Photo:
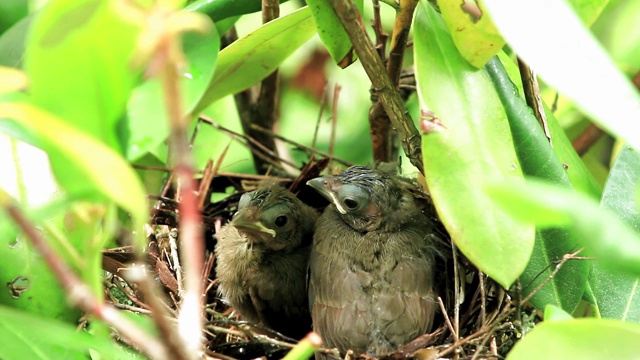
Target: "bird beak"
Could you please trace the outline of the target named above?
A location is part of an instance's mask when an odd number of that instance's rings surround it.
[[[347,213],[338,200],[335,194],[330,187],[328,183],[329,177],[319,177],[308,181],[306,184],[311,187],[318,192],[328,200],[333,203],[341,214],[345,214]]]
[[[242,230],[251,233],[266,233],[272,237],[276,237],[276,232],[272,229],[265,227],[260,221],[254,220],[249,217],[249,213],[244,209],[237,212],[230,224],[239,230]]]

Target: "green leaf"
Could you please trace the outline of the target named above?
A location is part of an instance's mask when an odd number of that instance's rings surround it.
[[[514,149],[506,115],[485,71],[473,69],[458,53],[440,16],[426,1],[421,1],[416,13],[414,25],[414,55],[416,63],[416,77],[421,108],[432,110],[442,123],[442,130],[423,135],[423,153],[427,183],[437,209],[447,229],[462,252],[476,265],[507,289],[521,274],[529,260],[534,242],[534,227],[517,222],[492,205],[492,201],[478,185],[493,179],[521,179],[522,175]]]
[[[128,120],[123,124],[121,136],[125,139],[126,146],[125,151],[128,160],[134,161],[140,158],[166,140],[169,134],[169,125],[161,78],[152,78],[143,83],[134,90],[128,104],[127,110]],[[194,107],[207,88],[213,76],[220,45],[220,38],[217,31],[213,30],[206,34],[196,33],[188,33],[183,36],[183,48],[187,61],[187,66],[184,70],[181,78],[182,100],[183,110],[186,116],[189,110]]]
[[[605,10],[600,18],[592,25],[592,30],[602,45],[616,62],[620,64],[622,69],[629,73],[635,73],[640,66],[640,46],[636,45],[640,43],[640,27],[637,26],[638,15],[640,12],[640,3],[636,0],[618,0],[610,4]]]
[[[200,12],[209,16],[211,20],[215,22],[232,17],[260,11],[262,4],[260,0],[197,0],[185,7],[185,11],[195,11]],[[284,3],[288,0],[284,0],[280,3]]]
[[[121,150],[115,129],[137,77],[137,71],[133,70],[130,64],[138,35],[139,29],[124,20],[116,7],[102,0],[59,0],[50,2],[39,13],[29,31],[25,63],[25,69],[30,78],[30,92],[34,103],[104,142],[113,149]]]
[[[564,264],[555,276],[551,277],[557,262],[566,254],[575,251],[577,243],[566,231],[558,229],[537,230],[535,244],[531,259],[521,277],[525,296],[535,292],[530,301],[536,307],[541,310],[549,304],[556,305],[567,311],[572,312],[580,301],[586,284],[589,267],[587,262],[571,262]],[[554,152],[539,123],[511,80],[499,59],[495,57],[488,62],[485,68],[495,88],[506,111],[519,160],[525,174],[547,180],[569,189],[572,185],[566,172]],[[567,138],[553,136],[554,143],[563,142],[564,147],[572,147]],[[554,135],[564,134],[560,128],[559,133]],[[545,286],[538,289],[545,282]]]
[[[26,39],[28,31],[35,16],[32,14],[21,20],[0,36],[0,65],[12,67],[21,68],[22,66],[24,55]]]
[[[446,0],[440,0],[438,3],[440,9],[445,23],[451,34],[454,42],[461,55],[472,65],[477,68],[481,68],[495,55],[501,50],[505,43],[505,41],[495,27],[489,15],[485,10],[483,4],[479,2],[479,7],[472,6],[480,12],[476,14],[472,13],[467,9],[470,5],[471,1]]]
[[[562,309],[556,306],[550,305],[549,305],[545,307],[544,312],[544,320],[547,321],[554,321],[569,320],[574,318],[568,313]]]
[[[640,278],[626,273],[605,267],[595,261],[590,279],[591,284],[597,304],[603,317],[640,322]],[[640,153],[627,146],[620,151],[607,180],[601,203],[602,206],[612,210],[623,220],[639,234],[640,230],[640,212],[635,200],[635,193],[637,186],[640,182]]]
[[[103,196],[113,201],[130,213],[136,222],[134,229],[142,229],[142,225],[148,218],[148,213],[145,193],[142,185],[135,173],[122,157],[113,150],[86,133],[62,121],[57,117],[25,103],[0,103],[0,119],[7,118],[15,120],[24,127],[37,134],[42,143],[43,148],[49,156],[56,178],[62,187],[72,196],[79,196],[87,198],[99,199]]]
[[[28,2],[25,0],[10,0],[6,1],[0,2],[0,34],[4,33],[5,31],[23,18],[28,15]]]
[[[519,2],[504,0],[485,0],[484,2],[495,23],[511,47],[549,84],[568,97],[575,101],[578,106],[604,129],[617,137],[627,140],[635,149],[640,149],[640,105],[640,97],[635,89],[610,59],[565,1],[534,1],[527,4],[526,17],[522,15],[524,10]],[[545,26],[540,26],[542,20]]]
[[[216,100],[228,95],[236,93],[245,89],[260,81],[271,73],[293,52],[315,34],[316,30],[309,9],[305,7],[290,14],[267,23],[255,31],[236,41],[221,51],[218,57],[218,62],[214,77],[204,94],[190,113],[196,115]]]
[[[640,351],[640,343],[637,339],[640,335],[640,325],[610,320],[584,318],[572,320],[547,322],[541,323],[523,339],[517,343],[508,355],[506,360],[546,359],[544,360],[565,359],[597,360],[606,359],[635,359]]]
[[[351,41],[334,10],[327,0],[308,0],[307,3],[312,14],[317,28],[319,37],[325,45],[332,58],[340,67],[344,68],[354,62],[356,58]],[[363,1],[359,0],[355,3],[362,14]]]
[[[3,217],[0,221],[0,256],[4,259],[0,264],[0,282],[5,285],[5,290],[0,292],[0,303],[15,308],[27,310],[33,316],[56,319],[72,324],[76,323],[80,315],[79,311],[71,308],[68,304],[65,292],[50,269],[39,254],[30,246],[27,239],[20,235],[17,229],[9,224],[9,219],[5,218],[3,213]],[[1,333],[0,339],[6,339]]]
[[[569,0],[568,2],[579,17],[586,26],[589,26],[594,23],[609,2],[609,0]]]
[[[596,259],[610,267],[636,274],[640,274],[640,239],[633,230],[608,209],[599,207],[593,199],[581,194],[532,178],[526,183],[512,181],[485,185],[487,191],[496,204],[500,205],[516,218],[528,223],[533,223],[540,227],[564,227],[586,247],[586,254],[593,255]]]
[[[37,360],[52,359],[87,359],[90,348],[107,359],[139,359],[136,355],[118,346],[107,339],[98,339],[85,332],[77,332],[76,326],[45,318],[6,307],[0,305],[0,338],[3,344],[0,348],[0,357],[4,360],[11,360],[32,359]]]

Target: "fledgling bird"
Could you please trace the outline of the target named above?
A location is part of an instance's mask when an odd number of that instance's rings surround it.
[[[306,285],[306,277],[310,247],[315,222],[318,216],[316,210],[304,204],[285,188],[275,184],[268,184],[243,195],[239,201],[238,210],[231,222],[220,229],[217,235],[216,256],[216,272],[218,280],[218,291],[229,304],[234,307],[243,319],[253,323],[260,324],[294,338],[301,338],[311,330],[311,320],[309,312]]]
[[[319,333],[326,347],[336,347],[344,355],[348,349],[377,356],[387,354],[431,329],[436,309],[434,287],[435,248],[431,220],[418,209],[409,191],[411,183],[393,175],[361,166],[353,166],[338,175],[316,178],[307,183],[331,202],[317,221],[310,258],[309,300],[314,330]]]

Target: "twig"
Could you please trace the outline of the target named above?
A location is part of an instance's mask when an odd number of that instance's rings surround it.
[[[451,243],[452,251],[452,255],[454,270],[454,321],[455,326],[454,327],[456,335],[459,334],[459,323],[460,309],[460,305],[459,298],[460,300],[459,288],[460,290],[458,267],[457,251],[453,239],[450,239]]]
[[[331,154],[309,147],[289,139],[285,138],[266,129],[258,127],[257,125],[254,125],[255,129],[263,132],[267,133],[277,139],[288,143],[298,148],[306,151],[310,153],[319,155],[326,158],[330,158],[334,161],[342,164],[346,166],[350,166],[354,165],[354,164],[345,160],[331,156]]]
[[[253,137],[246,134],[238,133],[223,126],[205,116],[200,115],[200,120],[208,124],[217,129],[229,134],[233,139],[241,138],[245,139],[250,144],[243,144],[251,150],[254,157],[258,157],[267,163],[280,169],[285,170],[279,162],[281,162],[293,167],[297,167],[297,165],[293,163],[280,158],[278,154],[268,148],[260,141]],[[253,129],[254,126],[259,126],[256,124],[252,124],[249,126]],[[261,140],[268,137],[260,135]],[[257,151],[259,148],[263,153]],[[258,134],[254,130],[253,134]],[[272,137],[270,141],[274,141]]]
[[[438,303],[445,319],[445,322],[449,330],[452,334],[455,340],[459,340],[458,334],[454,328],[446,311],[446,309],[443,302],[441,297],[439,295],[438,298]]]
[[[421,154],[421,138],[419,133],[407,111],[401,98],[386,70],[384,64],[378,55],[375,48],[367,34],[360,15],[352,0],[328,0],[332,7],[339,18],[349,37],[364,68],[372,83],[373,89],[377,94],[393,126],[397,130],[402,141],[404,151],[411,162],[420,172],[424,174],[424,169]]]
[[[604,133],[605,132],[592,122],[581,134],[572,141],[572,145],[575,151],[581,156],[585,154],[597,140],[599,140]],[[640,90],[640,71],[633,76],[632,81],[636,88]],[[556,95],[557,98],[557,92]]]
[[[84,283],[61,259],[43,238],[33,225],[29,222],[18,207],[9,202],[7,193],[0,192],[0,204],[4,207],[8,214],[21,229],[42,257],[66,291],[67,297],[71,304],[94,315],[116,329],[135,346],[154,359],[168,359],[165,346],[155,338],[148,335],[134,323],[124,316],[114,307],[104,303],[94,296],[89,286]]]
[[[400,0],[396,15],[392,37],[389,58],[386,69],[395,90],[398,88],[403,62],[405,52],[414,11],[417,4],[417,0]],[[390,120],[380,100],[377,96],[376,101],[373,105],[369,113],[369,118],[374,157],[375,161],[388,162],[392,161],[398,157],[397,150],[397,146],[394,146],[394,131],[391,125]],[[378,30],[376,30],[376,37],[378,38]]]
[[[333,158],[334,153],[335,139],[337,124],[338,103],[341,87],[336,83],[334,86],[332,106],[331,127],[331,132],[328,152],[331,158]]]
[[[320,124],[324,111],[327,102],[328,94],[327,88],[326,85],[320,102],[320,107],[314,131],[313,140],[312,138],[311,148],[315,148],[316,146],[318,133]]]
[[[527,302],[550,281],[551,281],[560,270],[563,265],[569,260],[582,260],[586,258],[578,257],[577,255],[582,252],[585,248],[582,248],[573,253],[563,255],[559,262],[556,265],[554,269],[550,275],[528,295],[522,300],[522,304]]]

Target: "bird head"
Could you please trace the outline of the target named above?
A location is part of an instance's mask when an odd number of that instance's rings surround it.
[[[307,208],[304,204],[286,189],[277,185],[270,185],[261,187],[254,191],[244,194],[239,201],[238,210],[230,224],[246,235],[247,240],[254,245],[259,245],[275,251],[294,249],[302,244],[304,235],[312,231],[313,222],[317,215],[311,208]],[[304,219],[310,216],[314,219]]]
[[[403,193],[396,181],[391,175],[362,166],[353,166],[338,175],[321,177],[310,180],[306,183],[317,191],[333,204],[345,222],[355,230],[363,232],[377,230],[386,224],[387,215],[397,209],[399,204],[402,200]]]

